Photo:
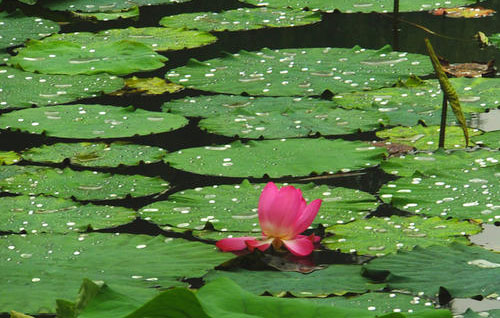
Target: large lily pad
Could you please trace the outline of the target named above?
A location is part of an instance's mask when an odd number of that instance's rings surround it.
[[[123,79],[105,74],[95,75],[50,75],[27,72],[9,67],[0,67],[0,80],[2,84],[2,90],[0,90],[0,109],[25,108],[35,105],[40,106],[61,104],[89,97],[95,97],[104,93],[110,93],[123,87],[124,83]]]
[[[135,72],[153,70],[162,67],[167,58],[155,52],[149,47],[142,43],[124,40],[115,42],[101,41],[88,42],[83,46],[79,44],[66,41],[48,42],[33,40],[28,42],[26,48],[20,49],[18,55],[12,57],[7,61],[11,65],[21,68],[26,71],[48,74],[66,74],[70,75],[81,74],[91,75],[105,72],[111,74],[124,75]]]
[[[133,7],[129,9],[103,12],[84,12],[72,11],[71,13],[76,17],[84,19],[103,21],[107,21],[121,19],[139,19],[140,11],[138,7]]]
[[[179,29],[156,27],[149,27],[139,28],[130,27],[123,29],[110,29],[96,33],[84,32],[69,33],[57,34],[44,39],[44,43],[63,41],[71,42],[80,45],[87,45],[94,42],[112,43],[124,40],[139,42],[148,46],[155,51],[179,50],[198,47],[210,44],[216,41],[216,37],[206,32],[192,31],[183,29]]]
[[[41,168],[34,171],[15,174],[0,180],[0,189],[6,192],[24,194],[44,194],[64,198],[69,198],[73,197],[79,200],[105,200],[122,199],[128,196],[137,197],[150,195],[164,191],[168,189],[168,182],[158,177],[153,178],[140,175],[124,175],[94,172],[90,171],[74,171],[67,168],[63,170],[48,168]],[[7,166],[2,169],[12,168],[12,166]]]
[[[437,215],[462,219],[477,219],[487,222],[494,222],[500,220],[500,208],[497,201],[500,196],[500,164],[491,167],[444,170],[441,174],[433,175],[416,175],[399,179],[383,186],[380,191],[381,197],[384,201],[389,202],[396,207],[407,211],[429,215]]]
[[[59,0],[57,1],[44,2],[43,6],[52,10],[65,11],[97,12],[107,12],[128,9],[138,6],[164,5],[181,3],[189,1],[191,0],[136,0],[132,1],[126,0],[99,0],[95,1],[87,0],[73,0],[69,2]]]
[[[419,292],[432,297],[438,293],[440,287],[444,287],[453,298],[460,297],[470,297],[478,295],[486,296],[491,294],[500,292],[500,255],[475,246],[467,246],[456,243],[449,247],[433,246],[426,248],[417,247],[409,252],[405,251],[375,259],[366,265],[365,276],[374,277],[386,273],[390,273],[386,280],[390,288],[410,291],[415,293]]]
[[[19,10],[11,13],[5,11],[0,13],[0,49],[1,49],[22,44],[29,39],[39,39],[47,36],[53,33],[59,32],[59,26],[56,22],[36,17],[28,17],[23,15]]]
[[[363,293],[370,290],[376,290],[384,288],[385,284],[376,284],[361,276],[361,265],[331,265],[324,269],[305,274],[294,272],[262,271],[256,271],[240,270],[232,272],[226,271],[212,271],[203,277],[205,281],[212,281],[220,277],[226,277],[234,281],[246,290],[256,294],[262,294],[267,291],[273,295],[283,295],[288,292],[297,297],[312,297],[325,296],[333,294],[338,295],[343,295],[347,293]]]
[[[260,112],[256,113],[245,110],[238,110],[230,114],[222,115],[201,120],[198,125],[209,132],[227,136],[239,136],[243,138],[251,138],[256,139],[262,137],[269,139],[274,138],[305,137],[316,134],[327,135],[341,135],[364,131],[370,131],[381,127],[384,120],[384,116],[374,111],[346,110],[339,108],[334,109],[328,108],[315,108],[317,109],[297,110],[291,110],[284,112]]]
[[[298,10],[285,9],[281,10],[264,8],[238,8],[238,9],[220,12],[203,12],[187,13],[165,17],[160,20],[160,24],[166,27],[195,29],[203,31],[233,31],[248,30],[275,27],[289,27],[305,25],[316,23],[321,21],[321,14],[316,12],[309,12]]]
[[[414,155],[409,155],[389,158],[381,163],[381,168],[388,173],[406,177],[413,176],[416,172],[420,175],[426,175],[426,176],[447,174],[449,173],[454,174],[457,169],[468,169],[477,170],[477,168],[497,165],[500,159],[500,152],[496,151],[491,151],[483,149],[472,151],[459,150],[453,151],[447,151],[439,150],[435,152],[421,152]],[[447,166],[445,170],[442,169],[443,166]],[[477,137],[479,138],[483,136],[483,135]]]
[[[12,151],[0,151],[0,165],[10,165],[16,163],[20,160],[20,157],[16,152]]]
[[[312,173],[327,173],[346,172],[376,166],[382,159],[385,153],[385,149],[374,147],[362,142],[351,142],[340,139],[335,140],[317,139],[283,139],[277,140],[251,141],[245,144],[237,141],[227,145],[211,146],[184,149],[167,155],[165,161],[175,168],[201,174],[234,177],[252,177],[259,178],[267,175],[272,178],[287,176],[306,176]]]
[[[91,167],[116,167],[121,165],[132,166],[143,163],[147,164],[161,161],[166,152],[163,148],[141,145],[118,143],[105,144],[105,143],[86,143],[59,143],[51,145],[44,145],[38,148],[32,148],[22,153],[23,159],[34,162],[51,163],[58,163],[62,162],[67,158],[72,165]]]
[[[2,198],[2,204],[0,208],[0,231],[6,231],[19,232],[24,230],[29,233],[46,232],[53,232],[62,233],[86,230],[90,228],[95,230],[117,226],[128,223],[136,218],[136,213],[132,210],[120,207],[89,204],[85,205],[69,200],[44,196],[18,196],[14,197],[6,197]]]
[[[395,252],[400,249],[412,249],[417,245],[424,247],[435,244],[446,245],[452,242],[469,243],[464,235],[471,235],[482,231],[479,225],[466,222],[460,222],[455,219],[449,220],[444,220],[438,217],[428,218],[423,218],[418,216],[408,217],[403,217],[393,216],[389,218],[374,218],[359,220],[346,224],[340,225],[334,225],[328,228],[327,231],[336,235],[326,238],[321,243],[331,249],[338,249],[343,252],[351,252],[356,251],[358,254],[380,256]]]
[[[471,137],[472,141],[478,144],[494,149],[499,149],[500,147],[500,131],[490,131],[492,132],[487,132],[479,136]]]
[[[208,118],[220,115],[233,114],[243,109],[249,112],[257,113],[274,112],[283,112],[300,109],[306,110],[318,107],[328,107],[335,108],[336,104],[331,101],[317,99],[313,98],[289,97],[249,97],[234,95],[215,95],[211,96],[207,96],[187,97],[183,99],[173,100],[163,104],[162,110],[191,117],[201,117]]]
[[[356,1],[346,0],[327,1],[319,0],[240,0],[240,1],[259,6],[279,7],[306,8],[306,7],[312,10],[318,10],[330,12],[337,10],[347,13],[356,12],[393,12],[393,0],[376,0],[364,1],[354,0]],[[423,0],[419,0],[415,1],[401,1],[399,9],[401,11],[425,11],[442,7],[444,5],[438,1],[436,3]],[[443,4],[447,7],[452,7],[463,6],[478,3],[474,0],[449,0]]]
[[[120,107],[100,105],[81,105],[77,104],[42,108],[31,108],[0,115],[0,128],[4,129],[19,130],[35,134],[43,134],[53,137],[86,139],[119,138],[167,132],[180,128],[187,124],[187,120],[179,115],[148,111],[131,107]]]
[[[442,93],[437,80],[422,81],[412,79],[396,87],[387,88],[371,91],[335,95],[334,100],[339,106],[350,109],[376,109],[387,116],[391,124],[410,126],[416,125],[418,121],[422,121],[429,125],[439,125],[442,105]],[[459,96],[463,111],[467,113],[474,112],[482,112],[498,103],[498,95],[500,91],[498,79],[486,78],[452,78],[451,81]],[[447,119],[450,124],[456,121],[452,113]]]
[[[439,137],[439,126],[432,126],[426,127],[419,125],[412,127],[396,127],[389,129],[376,132],[376,135],[380,138],[387,138],[388,142],[407,145],[415,147],[418,150],[434,150],[438,149]],[[456,149],[465,148],[465,139],[461,127],[455,126],[447,126],[446,130],[445,149]],[[482,133],[477,129],[468,129],[469,136],[476,136]]]
[[[211,222],[215,229],[223,231],[260,231],[258,224],[257,206],[260,194],[265,184],[251,184],[246,180],[239,185],[222,185],[211,187],[195,188],[171,195],[167,201],[159,201],[144,207],[139,211],[142,217],[162,225],[167,224],[183,228],[196,229],[203,228],[207,222]],[[322,206],[313,224],[322,224],[326,226],[338,223],[343,223],[366,216],[370,211],[375,209],[378,205],[375,197],[365,192],[340,187],[334,188],[323,185],[319,187],[313,184],[293,185],[301,189],[304,197],[311,201],[318,198],[323,200]]]
[[[279,96],[308,95],[319,95],[326,90],[336,93],[379,88],[392,85],[399,79],[406,79],[410,74],[421,75],[432,73],[432,68],[426,56],[392,51],[391,47],[387,46],[377,51],[355,47],[351,49],[335,48],[314,48],[274,50],[266,49],[256,52],[241,51],[236,54],[230,54],[225,57],[201,62],[194,60],[190,60],[187,65],[172,70],[166,75],[168,79],[191,88],[224,93],[238,94],[245,92],[251,95]]]
[[[0,267],[2,273],[10,273],[0,278],[0,285],[9,291],[0,297],[0,312],[5,312],[15,308],[31,313],[54,312],[55,299],[60,298],[75,299],[80,282],[84,278],[113,282],[117,292],[129,293],[139,300],[145,301],[156,294],[155,286],[166,287],[187,285],[179,280],[185,277],[200,277],[209,270],[233,257],[231,253],[222,253],[217,251],[215,246],[178,239],[166,238],[161,236],[153,237],[142,235],[93,234],[43,235],[8,235],[0,238],[2,257]],[[28,297],[18,297],[21,295],[28,295]]]

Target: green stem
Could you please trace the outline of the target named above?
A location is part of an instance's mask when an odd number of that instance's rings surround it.
[[[439,136],[439,148],[443,148],[444,150],[445,140],[446,120],[447,116],[447,111],[448,101],[446,95],[447,94],[443,94],[442,110],[441,115],[440,131]]]

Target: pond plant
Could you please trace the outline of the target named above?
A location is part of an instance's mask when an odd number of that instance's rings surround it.
[[[499,126],[500,84],[493,60],[500,60],[499,1],[451,0],[444,1],[350,0],[93,0],[0,0],[0,317],[115,318],[167,317],[172,318],[321,318],[326,317],[397,318],[500,317],[500,263],[499,244],[500,204]],[[462,299],[479,300],[482,307],[459,310]],[[454,114],[446,112],[449,102]]]

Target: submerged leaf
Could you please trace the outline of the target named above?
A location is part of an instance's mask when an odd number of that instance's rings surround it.
[[[486,9],[482,7],[457,7],[455,8],[440,8],[432,10],[430,14],[437,15],[441,15],[446,17],[455,18],[480,18],[485,17],[492,16],[496,11],[492,9]]]
[[[157,77],[149,78],[139,78],[134,76],[125,80],[126,87],[119,91],[114,92],[112,95],[120,96],[128,94],[136,94],[140,93],[144,95],[160,95],[166,93],[174,93],[183,90],[184,88],[183,86],[173,83],[168,82],[163,79]]]

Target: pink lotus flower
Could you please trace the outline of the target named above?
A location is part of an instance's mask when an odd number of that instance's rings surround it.
[[[313,251],[314,247],[313,243],[317,242],[321,239],[314,235],[309,236],[299,235],[309,227],[316,216],[323,200],[317,199],[313,201],[308,205],[303,197],[300,189],[297,189],[292,186],[286,186],[278,189],[273,182],[269,182],[262,191],[259,201],[258,210],[259,221],[262,231],[262,238],[248,237],[228,238],[217,241],[216,246],[224,252],[231,251],[239,251],[248,248],[251,252],[256,248],[262,251],[267,250],[271,245],[276,249],[280,249],[283,245],[293,254],[299,256],[304,256],[308,255]]]

